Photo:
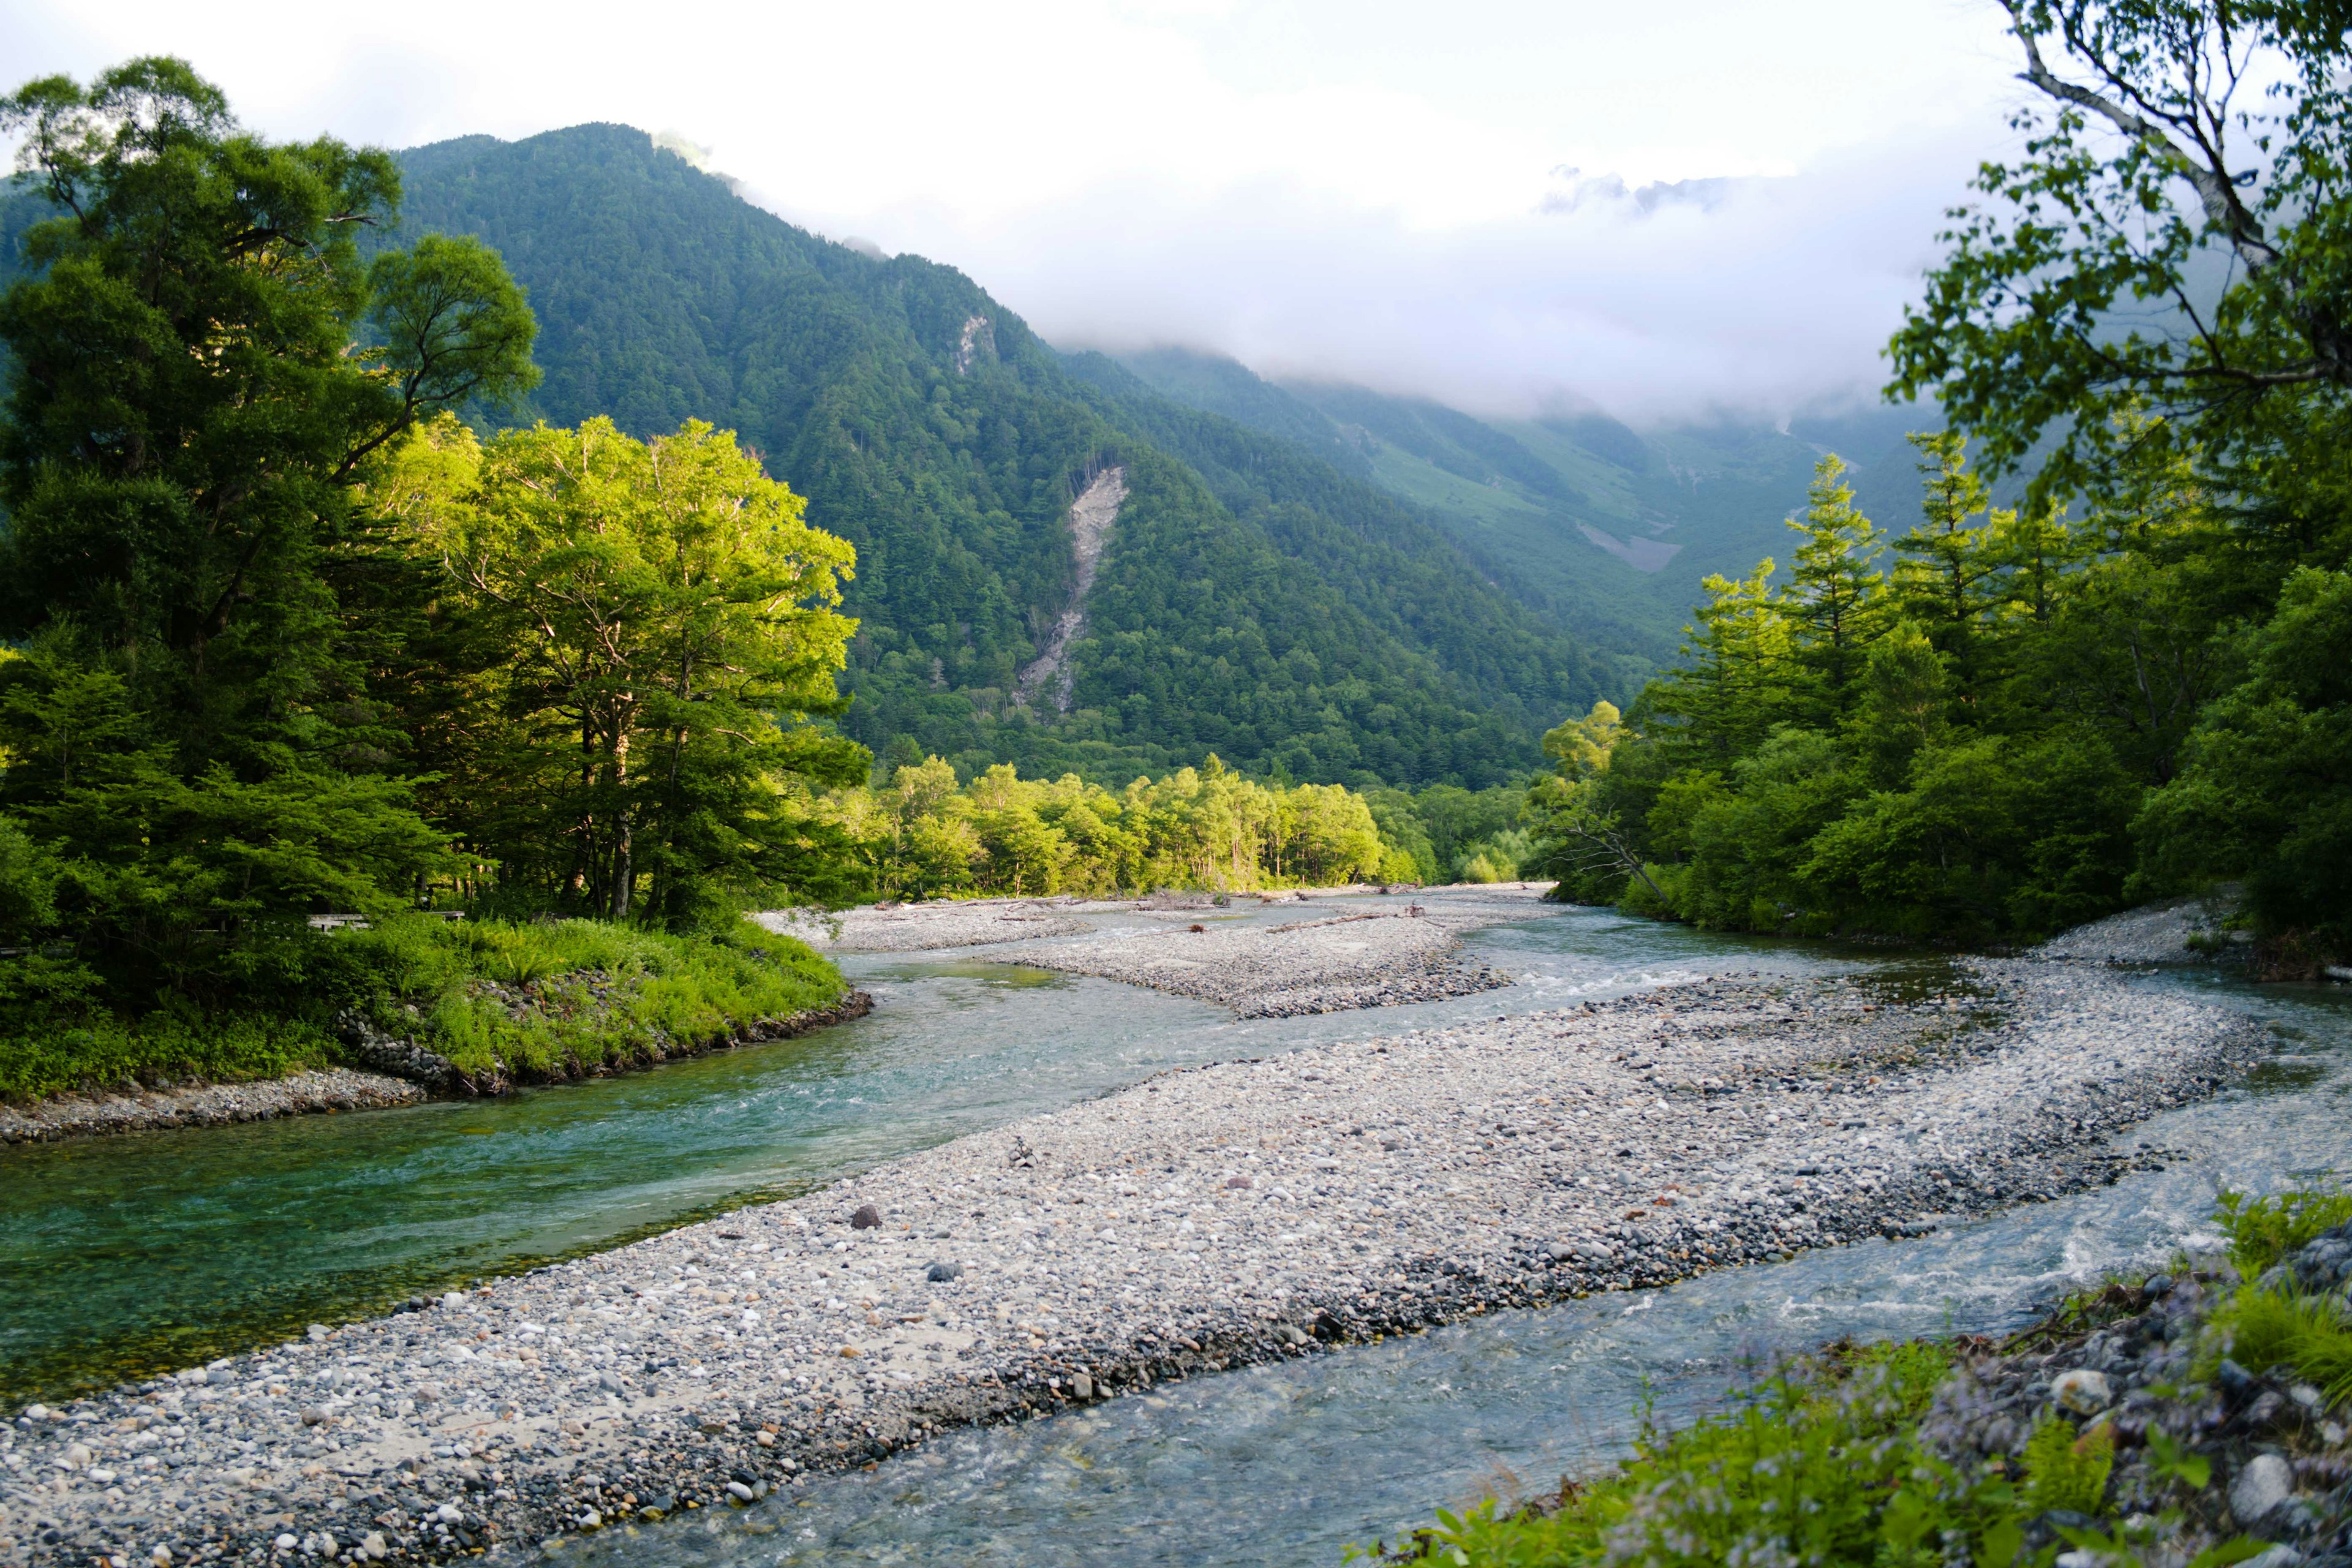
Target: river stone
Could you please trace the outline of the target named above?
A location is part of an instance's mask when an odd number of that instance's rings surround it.
[[[2231,1484],[2229,1499],[2232,1514],[2241,1526],[2251,1530],[2293,1496],[2293,1475],[2285,1459],[2274,1454],[2262,1454],[2250,1460]]]
[[[2060,1406],[2075,1414],[2087,1416],[2107,1408],[2113,1402],[2112,1389],[2105,1374],[2095,1370],[2077,1368],[2062,1373],[2052,1382],[2052,1397]]]
[[[926,1280],[936,1283],[951,1281],[960,1278],[963,1272],[963,1267],[960,1262],[950,1260],[933,1261],[926,1269]]]

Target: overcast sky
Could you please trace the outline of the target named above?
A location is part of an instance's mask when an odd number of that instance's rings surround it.
[[[1501,414],[1582,400],[1637,419],[1790,410],[1875,389],[1881,346],[1934,253],[1933,230],[1979,158],[2005,149],[2004,112],[2021,96],[1993,0],[1540,0],[1537,3],[1144,0],[1130,4],[515,4],[415,0],[392,8],[205,0],[0,0],[0,59],[14,82],[57,70],[81,76],[134,53],[180,53],[227,89],[247,124],[285,138],[320,132],[395,147],[476,132],[512,138],[592,120],[680,133],[793,222],[956,264],[1062,346],[1181,343],[1230,353],[1265,373],[1350,379]],[[1713,183],[1642,200],[1646,184]]]

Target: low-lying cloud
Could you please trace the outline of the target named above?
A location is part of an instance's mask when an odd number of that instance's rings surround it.
[[[1418,226],[1390,213],[1347,205],[1288,183],[1249,184],[1202,195],[1145,181],[1116,184],[982,225],[939,209],[909,205],[839,220],[780,209],[824,231],[858,231],[962,268],[1057,345],[1117,350],[1171,344],[1225,353],[1269,376],[1349,381],[1504,416],[1585,402],[1643,423],[1730,414],[1769,416],[1872,396],[1886,376],[1881,351],[1938,251],[1934,237],[1982,150],[1949,141],[1855,152],[1787,177],[1691,180],[1643,186],[1563,168],[1517,218],[1459,226]]]

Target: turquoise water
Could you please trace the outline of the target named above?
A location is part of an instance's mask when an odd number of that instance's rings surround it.
[[[1375,1035],[1446,1019],[1528,1010],[1737,963],[1790,972],[1852,966],[1798,945],[1739,944],[1594,911],[1533,907],[1471,940],[1483,954],[1523,980],[1506,991],[1415,1007],[1242,1023],[1206,1005],[1111,984],[947,955],[851,957],[844,967],[877,998],[871,1016],[811,1036],[607,1079],[479,1101],[0,1149],[0,1409],[192,1363],[329,1321],[375,1312],[412,1294],[605,1246],[749,1200],[799,1192],[908,1152],[1121,1087],[1170,1066],[1281,1051],[1311,1040]],[[1300,918],[1296,907],[1227,918],[1276,922]]]

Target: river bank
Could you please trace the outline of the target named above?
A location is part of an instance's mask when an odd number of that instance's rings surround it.
[[[279,1537],[427,1557],[539,1541],[652,1509],[719,1501],[924,1442],[940,1430],[1148,1388],[1153,1382],[1582,1292],[1628,1288],[2103,1183],[2139,1158],[2085,1147],[2101,1134],[2218,1088],[2263,1049],[2228,1012],[2098,972],[2021,963],[1971,966],[1969,985],[1902,1006],[1853,982],[1715,980],[1578,1008],[1169,1074],[1121,1093],[897,1161],[826,1194],[752,1210],[385,1320],[75,1405],[9,1434],[17,1557],[173,1543],[176,1553],[267,1556]]]
[[[0,1143],[43,1142],[167,1128],[230,1125],[286,1116],[373,1110],[420,1103],[430,1096],[426,1088],[404,1079],[341,1068],[311,1070],[253,1083],[208,1084],[56,1096],[21,1107],[0,1104]]]
[[[353,1024],[345,1045],[361,1060],[392,1070],[338,1068],[309,1070],[252,1083],[198,1084],[58,1095],[16,1107],[0,1102],[0,1143],[35,1142],[187,1127],[226,1126],[281,1117],[410,1107],[433,1100],[503,1095],[526,1088],[610,1076],[744,1047],[798,1037],[820,1028],[866,1016],[873,1005],[869,994],[851,988],[834,1003],[781,1017],[761,1018],[682,1040],[659,1036],[635,1043],[626,1052],[587,1062],[570,1057],[536,1070],[527,1068],[510,1076],[499,1062],[488,1073],[472,1073],[410,1039]]]

